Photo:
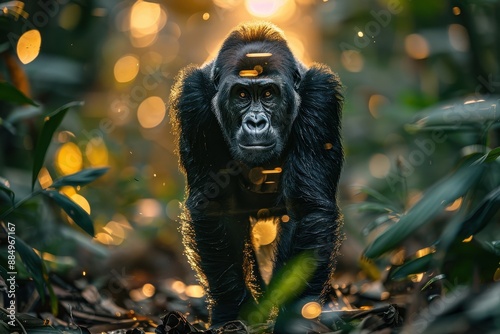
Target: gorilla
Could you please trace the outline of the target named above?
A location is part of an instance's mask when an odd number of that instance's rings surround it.
[[[342,87],[337,75],[324,65],[317,64],[307,67],[294,57],[281,30],[270,23],[254,22],[240,25],[227,36],[214,60],[200,67],[191,65],[180,72],[171,91],[170,112],[181,168],[187,178],[186,199],[181,217],[181,229],[186,255],[207,295],[212,327],[220,326],[228,321],[243,318],[240,312],[244,304],[259,303],[259,298],[266,291],[270,276],[280,272],[293,259],[306,251],[310,255],[315,271],[293,291],[288,292],[293,298],[279,308],[274,332],[292,333],[286,325],[285,317],[300,316],[300,307],[309,300],[324,302],[330,291],[332,275],[342,238],[342,217],[337,204],[336,194],[343,161],[340,127],[341,112],[343,104]]]

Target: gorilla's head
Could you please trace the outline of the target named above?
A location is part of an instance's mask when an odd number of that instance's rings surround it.
[[[217,91],[212,102],[214,111],[222,131],[234,158],[252,166],[265,163],[280,156],[285,148],[292,125],[297,113],[300,101],[297,91],[300,81],[301,64],[296,61],[281,32],[275,27],[268,24],[258,23],[242,25],[227,37],[213,65],[212,79]]]

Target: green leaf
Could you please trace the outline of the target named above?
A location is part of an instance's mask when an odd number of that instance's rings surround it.
[[[458,235],[462,238],[465,238],[475,234],[482,230],[486,226],[491,222],[493,217],[500,209],[500,188],[499,186],[487,195],[475,209],[461,224],[461,229]]]
[[[67,111],[73,107],[79,106],[83,105],[83,102],[71,102],[56,110],[47,116],[46,117],[39,137],[36,145],[35,152],[33,167],[32,182],[32,191],[33,189],[39,172],[43,165],[45,158],[46,153],[50,143],[53,135],[55,131],[59,126]]]
[[[388,213],[397,211],[397,209],[389,205],[385,204],[378,203],[372,202],[362,202],[364,203],[359,203],[351,205],[354,207],[360,212],[367,212],[384,213]]]
[[[14,110],[6,117],[5,121],[11,123],[9,124],[14,124],[22,120],[32,118],[41,114],[42,110],[40,107],[37,107],[28,106],[24,107],[20,107]]]
[[[35,102],[26,96],[20,91],[15,87],[9,83],[4,81],[0,81],[0,100],[1,100],[18,104],[30,104],[34,106],[39,106]]]
[[[35,253],[35,251],[22,240],[18,238],[16,240],[16,250],[19,254],[25,267],[32,277],[34,281],[38,291],[43,301],[45,295],[43,271],[41,258]]]
[[[51,187],[55,188],[59,188],[65,186],[83,186],[91,182],[105,174],[109,169],[109,167],[103,167],[101,168],[89,168],[70,175],[64,176],[56,180],[51,186]]]
[[[94,238],[94,228],[93,223],[90,217],[84,209],[80,207],[77,203],[73,202],[70,198],[62,194],[57,191],[51,190],[43,190],[42,194],[49,197],[55,201],[68,215],[68,216],[72,218],[75,223],[79,226],[87,233]]]
[[[452,130],[479,129],[496,122],[500,122],[500,117],[499,100],[488,99],[486,100],[480,100],[465,104],[459,100],[451,101],[448,103],[426,109],[420,114],[418,119],[412,124],[406,126],[407,131],[436,130]]]
[[[485,162],[492,162],[496,160],[500,155],[500,147],[497,147],[493,149],[486,155]]]
[[[394,205],[394,201],[392,201],[388,198],[376,190],[369,187],[362,187],[361,186],[360,191],[376,199],[382,203],[384,203],[390,206],[392,206]]]
[[[8,195],[11,201],[13,207],[15,204],[15,194],[8,186],[8,181],[5,179],[1,177],[0,178],[0,190]]]
[[[373,259],[398,246],[417,229],[429,221],[448,205],[458,198],[464,195],[469,189],[480,178],[483,164],[474,166],[466,165],[460,168],[453,174],[442,180],[429,189],[424,195],[406,214],[402,215],[398,223],[390,226],[381,234],[365,249],[364,254],[367,258]]]
[[[428,271],[432,262],[432,260],[434,255],[435,254],[431,253],[424,256],[409,261],[398,267],[391,273],[389,278],[392,280],[398,280],[403,279],[410,275],[416,274]]]

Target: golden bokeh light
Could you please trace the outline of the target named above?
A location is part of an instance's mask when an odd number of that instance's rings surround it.
[[[202,16],[203,20],[207,21],[208,20],[210,19],[210,14],[207,12],[205,12]]]
[[[39,31],[35,29],[29,30],[22,34],[18,41],[16,51],[17,51],[17,55],[19,59],[23,64],[27,64],[31,62],[36,59],[39,54],[40,49],[41,45],[41,35]]]
[[[264,246],[272,243],[276,239],[277,233],[277,227],[274,221],[274,217],[269,217],[265,219],[261,219],[256,222],[252,229],[252,234],[253,238],[257,245]]]
[[[306,319],[314,319],[318,317],[321,313],[322,309],[320,304],[316,302],[307,302],[302,308],[301,312],[302,316]]]
[[[166,107],[164,101],[160,97],[156,96],[152,96],[145,99],[139,106],[137,112],[137,117],[140,124],[143,128],[153,128],[159,125],[163,120],[166,114]]]
[[[85,150],[85,154],[92,167],[100,167],[108,165],[108,150],[104,141],[100,138],[94,138],[87,143]]]
[[[65,186],[63,187],[58,190],[65,195],[70,198],[75,194],[76,194],[76,189],[74,187],[70,186]]]
[[[158,23],[161,17],[162,11],[160,4],[146,1],[138,1],[131,7],[130,18],[130,25],[131,33],[135,36],[145,35],[153,33],[157,31],[158,27]]]
[[[98,242],[105,245],[113,245],[114,243],[114,239],[109,234],[101,232],[96,234],[94,239]]]
[[[125,83],[133,80],[137,75],[139,71],[139,60],[137,56],[133,55],[125,55],[116,62],[114,66],[114,76],[116,81],[120,83]]]
[[[76,194],[71,195],[70,199],[77,204],[88,214],[92,213],[91,212],[91,208],[89,203],[86,199],[86,198],[79,194],[75,193]]]
[[[71,142],[67,142],[60,147],[57,151],[55,157],[55,166],[58,172],[63,175],[73,174],[81,170],[83,166],[83,159],[82,154],[79,148],[75,143]]]
[[[377,94],[373,94],[375,95],[371,95],[369,99],[368,104],[369,111],[372,116],[372,117],[377,118],[380,116],[380,109],[382,108],[389,103],[389,101],[385,96]]]
[[[418,60],[420,59],[424,59],[428,57],[430,52],[430,48],[427,39],[421,35],[417,34],[411,34],[406,37],[404,43],[406,52],[410,57]]]
[[[360,52],[359,52],[355,50],[346,50],[341,53],[341,57],[340,59],[342,64],[347,71],[356,73],[361,71],[363,69],[364,63],[363,57]]]
[[[132,7],[130,13],[130,19],[129,23],[130,27],[130,35],[132,46],[140,48],[151,45],[157,38],[158,33],[165,25],[167,21],[167,14],[160,4],[146,1],[137,1]]]
[[[383,154],[377,153],[372,156],[369,161],[369,170],[372,176],[376,177],[381,179],[386,177],[388,174],[390,170],[390,166],[391,166],[390,160],[387,156]]]
[[[185,289],[185,293],[188,297],[195,298],[200,298],[204,296],[205,292],[202,286],[198,285],[188,285]]]
[[[142,288],[142,292],[144,295],[144,296],[148,297],[148,298],[153,296],[155,293],[155,289],[154,285],[153,285],[149,283],[145,283]]]
[[[42,167],[38,175],[38,180],[42,189],[44,189],[52,185],[53,181],[51,176],[48,170],[44,167]]]
[[[81,8],[78,4],[74,3],[70,3],[63,7],[59,16],[59,26],[67,30],[71,30],[75,28],[78,24],[80,20],[81,16]]]
[[[156,218],[160,216],[162,212],[162,207],[160,203],[156,199],[148,198],[144,198],[146,199],[141,199],[137,201],[136,206],[136,210],[135,221],[139,224],[145,225],[150,223]]]
[[[455,5],[452,9],[453,14],[456,16],[457,16],[461,14],[461,11],[460,7],[456,6]]]

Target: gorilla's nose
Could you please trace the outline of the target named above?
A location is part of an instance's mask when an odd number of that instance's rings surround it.
[[[266,131],[269,127],[269,123],[267,117],[262,113],[258,113],[260,114],[248,114],[244,117],[243,122],[243,126],[246,131],[253,134],[259,134]]]

